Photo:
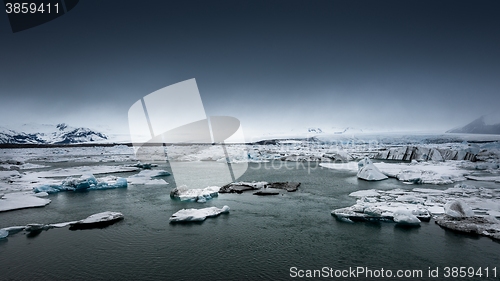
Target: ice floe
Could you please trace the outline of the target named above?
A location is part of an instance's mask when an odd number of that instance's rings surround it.
[[[124,218],[123,213],[117,212],[106,211],[100,213],[94,214],[84,219],[76,221],[71,221],[59,223],[46,224],[34,223],[28,224],[24,226],[16,226],[1,228],[0,231],[0,239],[5,238],[18,232],[25,231],[28,235],[33,236],[37,235],[41,232],[54,228],[61,228],[65,227],[70,226],[70,230],[80,229],[101,228],[112,224]]]
[[[3,196],[0,196],[0,212],[27,208],[38,207],[42,207],[50,203],[52,201],[49,199],[37,197],[33,192],[15,192],[13,193],[3,194]]]
[[[43,171],[26,173],[27,176],[43,178],[54,177],[63,177],[80,176],[88,174],[92,174],[96,175],[117,173],[138,171],[140,169],[136,167],[113,165],[98,165],[94,166],[82,166],[66,168],[58,168],[47,171]]]
[[[170,196],[173,199],[177,199],[183,201],[188,201],[201,203],[205,203],[206,201],[218,196],[218,192],[220,187],[216,186],[212,186],[201,189],[190,189],[184,185],[179,187],[175,188],[171,191]]]
[[[153,185],[162,185],[169,184],[164,180],[159,178],[159,177],[170,176],[170,173],[166,171],[162,170],[142,170],[137,174],[130,176],[127,178],[127,182],[131,184]]]
[[[172,215],[169,220],[173,223],[176,222],[187,222],[204,221],[208,217],[214,217],[219,215],[223,213],[229,213],[229,207],[225,205],[221,208],[214,207],[210,207],[201,209],[184,209],[180,210]]]
[[[336,209],[331,212],[333,216],[342,221],[393,221],[399,224],[417,225],[421,221],[429,221],[433,216],[437,223],[444,227],[456,230],[475,233],[492,237],[500,237],[500,226],[495,218],[500,216],[500,189],[492,189],[463,184],[456,184],[455,186],[444,190],[425,188],[415,188],[411,190],[396,189],[392,190],[363,190],[352,192],[350,196],[358,198],[355,204],[349,207]]]
[[[220,188],[219,193],[241,193],[245,191],[251,191],[265,189],[270,189],[270,192],[262,192],[255,195],[269,195],[264,193],[275,192],[280,189],[289,192],[295,192],[301,184],[300,182],[270,182],[261,181],[259,182],[235,182],[225,185]]]
[[[220,188],[219,193],[241,193],[245,191],[253,190],[257,190],[262,188],[268,185],[270,183],[262,181],[260,182],[236,182],[230,183]]]
[[[103,227],[114,223],[124,218],[124,215],[122,213],[118,212],[105,211],[100,213],[94,214],[84,219],[74,222],[69,223],[71,229],[86,229],[90,228]]]
[[[476,216],[459,218],[453,217],[446,215],[435,217],[435,223],[444,228],[456,231],[461,232],[480,235],[492,238],[493,239],[500,240],[500,221],[493,217],[480,217]]]

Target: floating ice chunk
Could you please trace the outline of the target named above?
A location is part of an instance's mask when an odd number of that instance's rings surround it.
[[[110,225],[124,218],[123,214],[117,212],[113,212],[107,211],[100,213],[94,214],[82,220],[65,222],[60,223],[46,224],[33,223],[25,226],[14,226],[0,229],[0,239],[5,238],[10,235],[23,231],[27,232],[30,236],[37,235],[41,232],[54,228],[60,228],[70,226],[71,230],[77,229],[100,228]]]
[[[337,170],[350,171],[355,172],[358,170],[356,162],[347,162],[345,163],[320,163],[319,165],[326,168]]]
[[[229,206],[225,206],[220,209],[216,207],[211,207],[200,209],[183,209],[173,214],[170,218],[170,222],[183,222],[198,221],[202,221],[209,217],[213,217],[217,216],[222,213],[229,213]]]
[[[158,177],[168,176],[172,175],[168,172],[164,170],[142,170],[137,174],[130,177],[147,177],[151,178]]]
[[[444,208],[446,216],[447,215],[456,218],[461,218],[474,216],[474,213],[472,209],[466,203],[461,200],[455,200],[449,202],[445,204]]]
[[[66,168],[62,169],[62,168],[53,169],[48,171],[26,172],[30,177],[34,178],[59,177],[72,177],[86,175],[110,174],[114,173],[127,172],[134,172],[140,169],[136,167],[118,166],[103,165],[101,166],[85,166]]]
[[[158,177],[170,176],[170,173],[166,171],[162,170],[143,170],[136,174],[128,177],[127,180],[130,184],[142,184],[146,185],[161,184],[167,184],[167,182],[166,181],[162,179],[158,179]]]
[[[21,176],[17,170],[10,170],[6,171],[0,171],[0,180],[3,180],[14,177],[19,177]]]
[[[236,182],[230,183],[221,187],[219,191],[221,193],[241,193],[245,191],[252,190],[257,190],[267,186],[270,183],[266,182],[261,181],[263,182]]]
[[[220,188],[217,186],[212,186],[201,189],[189,189],[187,186],[183,185],[176,188],[171,191],[170,197],[174,199],[178,199],[182,201],[190,201],[194,202],[205,203],[206,201],[218,196],[218,192]]]
[[[115,178],[117,179],[112,179],[107,181],[103,181],[103,179],[99,179],[101,180],[97,183],[97,185],[92,186],[88,189],[93,190],[111,189],[120,188],[127,188],[128,184],[126,179],[124,178]]]
[[[497,220],[493,218],[473,216],[472,217],[458,218],[447,216],[436,216],[435,219],[436,224],[444,228],[466,233],[469,233],[481,235],[489,237],[493,239],[500,240],[500,224]]]
[[[150,168],[155,167],[159,166],[157,164],[147,163],[143,163],[140,161],[139,161],[135,164],[130,166],[133,167],[144,169],[152,169]]]
[[[413,214],[410,210],[404,209],[399,209],[394,212],[393,217],[394,221],[399,224],[404,225],[419,225],[420,221],[417,216]]]
[[[36,197],[33,193],[30,192],[26,193],[11,193],[5,194],[3,198],[0,201],[0,212],[5,211],[9,211],[19,209],[37,207],[42,207],[50,203],[52,201],[49,199]]]
[[[74,190],[74,188],[66,187],[65,187],[61,185],[42,185],[37,187],[36,187],[32,190],[36,193],[44,193],[51,194],[56,193],[61,191]]]
[[[62,183],[63,186],[71,187],[75,190],[85,190],[91,187],[92,186],[96,186],[98,183],[96,178],[91,174],[86,174],[81,176],[81,178],[66,178]]]
[[[103,227],[114,223],[124,218],[123,213],[107,211],[95,214],[94,214],[82,220],[76,222],[70,223],[70,229],[83,229],[99,227]]]
[[[38,192],[40,193],[35,193],[34,196],[39,197],[47,197],[49,194],[46,192]]]
[[[373,189],[369,189],[371,190],[361,190],[350,193],[349,196],[356,197],[373,196],[379,196],[380,194],[377,190]]]
[[[500,182],[500,176],[466,176],[466,178],[470,180],[481,181],[499,182]]]
[[[122,178],[112,177],[114,176],[103,178],[98,180],[91,174],[85,175],[79,178],[67,178],[63,181],[61,185],[54,184],[50,185],[44,185],[36,187],[32,190],[36,193],[44,192],[50,194],[59,192],[64,191],[74,191],[97,190],[109,189],[122,188],[126,188],[128,184],[126,179]]]
[[[0,229],[0,239],[2,239],[6,238],[9,234],[9,233],[8,231],[4,229]]]
[[[373,162],[367,157],[362,160],[358,162],[358,170],[357,177],[368,181],[375,181],[387,179],[388,177],[382,173],[380,171],[377,167],[373,165]]]
[[[119,219],[123,219],[123,214],[119,212],[115,212],[107,211],[106,212],[102,212],[100,213],[94,214],[84,219],[77,222],[77,223],[88,224],[94,223],[105,222]]]
[[[398,178],[398,180],[412,183],[433,184],[450,184],[459,181],[465,180],[464,175],[470,173],[466,170],[455,167],[460,163],[449,161],[448,162],[432,163],[425,162],[408,164],[402,163],[398,164],[388,163],[376,163],[374,164],[381,172],[390,177]]]

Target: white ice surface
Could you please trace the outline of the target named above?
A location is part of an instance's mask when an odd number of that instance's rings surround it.
[[[403,209],[397,209],[393,214],[393,218],[396,223],[406,225],[416,225],[420,224],[420,221],[411,211]]]
[[[140,170],[139,168],[127,166],[103,165],[99,165],[95,166],[83,166],[67,168],[58,168],[48,171],[30,172],[26,172],[26,176],[31,177],[41,178],[54,177],[64,177],[79,176],[87,174],[92,174],[96,175],[101,174],[107,174],[123,172],[131,172]]]
[[[94,214],[86,218],[76,222],[77,223],[84,224],[88,224],[102,222],[111,221],[119,219],[124,217],[122,213],[118,212],[105,211],[100,213]]]
[[[58,223],[46,224],[41,224],[37,223],[33,224],[29,224],[25,226],[14,226],[2,228],[0,230],[0,239],[5,238],[8,236],[24,230],[28,232],[39,230],[48,230],[52,228],[60,228],[75,224],[89,224],[110,221],[121,219],[124,217],[122,213],[118,212],[105,211],[100,213],[94,214],[84,219],[76,221],[71,221]]]
[[[42,198],[35,196],[35,194],[31,192],[19,192],[13,193],[4,194],[3,198],[0,199],[0,212],[5,211],[9,211],[19,209],[35,207],[42,207],[50,203],[51,201],[50,199]]]
[[[201,203],[203,203],[213,198],[214,197],[218,196],[218,192],[220,188],[220,187],[216,186],[212,186],[201,189],[190,189],[185,186],[181,186],[177,188],[177,190],[178,198],[182,201],[195,201]]]
[[[163,170],[143,170],[136,174],[128,177],[127,180],[128,183],[137,185],[141,184],[142,185],[163,185],[168,184],[165,180],[157,178],[158,177],[165,176],[169,175],[169,173]]]
[[[397,178],[398,180],[410,183],[439,184],[448,184],[466,180],[465,176],[471,172],[458,166],[462,163],[459,161],[448,161],[446,162],[438,162],[434,163],[426,162],[400,163],[374,163],[373,165],[383,174],[389,177]],[[320,166],[331,169],[353,171],[357,166],[355,162],[350,162],[348,163],[321,163]],[[371,175],[367,171],[366,175]]]
[[[358,162],[358,170],[357,177],[368,181],[377,181],[387,179],[388,177],[379,171],[379,170],[373,163],[370,159],[366,158],[364,158],[364,159]]]
[[[415,215],[423,214],[428,212],[434,215],[444,214],[446,208],[451,209],[445,205],[459,200],[464,203],[462,208],[467,216],[475,215],[480,216],[493,216],[500,217],[500,189],[490,189],[462,184],[456,184],[455,186],[444,190],[425,188],[416,188],[412,190],[395,189],[393,190],[362,190],[351,193],[350,196],[359,198],[353,206],[334,210],[331,214],[336,214],[340,216],[378,216],[393,217],[396,210],[409,210]],[[465,206],[470,206],[470,210]]]
[[[459,199],[456,200],[447,202],[444,207],[445,214],[452,217],[457,218],[469,217],[474,216],[474,213],[470,206],[469,206],[463,201]]]
[[[211,207],[200,209],[183,209],[175,213],[168,219],[172,222],[178,222],[199,221],[203,221],[208,217],[212,217],[217,216],[222,213],[228,213],[230,209],[227,205],[220,209],[216,207]]]

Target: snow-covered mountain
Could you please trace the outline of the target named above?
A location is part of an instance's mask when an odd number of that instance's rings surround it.
[[[322,129],[320,128],[308,128],[308,133],[323,133]]]
[[[455,133],[478,134],[500,134],[500,119],[495,113],[494,115],[490,114],[491,115],[486,115],[482,116],[468,124],[462,127],[456,128],[446,131],[446,133]]]
[[[24,124],[15,128],[8,128],[0,127],[0,143],[19,144],[62,144],[81,143],[107,140],[108,138],[105,134],[83,127],[71,127],[64,123],[56,125],[38,124],[34,124]]]
[[[349,127],[341,128],[336,127],[332,127],[333,133],[336,134],[354,134],[363,133],[363,130],[358,128]]]

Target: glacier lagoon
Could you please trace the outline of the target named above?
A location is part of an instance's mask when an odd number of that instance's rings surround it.
[[[280,162],[274,163],[249,163],[249,168],[240,180],[249,181],[293,181],[302,183],[298,191],[275,196],[255,196],[250,193],[236,194],[223,194],[205,203],[179,201],[170,199],[170,190],[175,187],[172,177],[163,178],[169,185],[131,185],[126,189],[120,189],[73,193],[59,193],[48,196],[53,201],[43,208],[27,209],[1,213],[2,227],[35,223],[49,223],[74,220],[107,210],[124,213],[125,220],[103,229],[83,230],[53,229],[33,237],[17,234],[0,241],[0,279],[41,280],[68,279],[144,280],[157,279],[189,280],[202,278],[206,280],[291,279],[290,268],[315,270],[323,268],[346,269],[359,266],[374,269],[409,270],[423,270],[425,277],[429,268],[458,266],[490,268],[497,267],[500,259],[500,244],[488,238],[462,234],[442,229],[432,221],[417,228],[398,227],[393,223],[342,223],[330,215],[331,210],[352,205],[356,200],[348,195],[355,191],[369,189],[391,190],[396,188],[409,189],[414,187],[392,178],[379,182],[369,182],[358,179],[347,171],[322,168],[316,163]],[[232,212],[194,224],[169,224],[169,217],[180,209],[214,207],[220,208],[226,204]],[[215,162],[199,162],[199,173],[213,176]],[[470,184],[495,187],[497,183],[465,181]],[[427,188],[446,189],[454,185],[421,185]],[[61,168],[68,168],[75,163],[58,163]],[[498,280],[482,276],[481,280]],[[132,172],[120,174],[127,177]]]

